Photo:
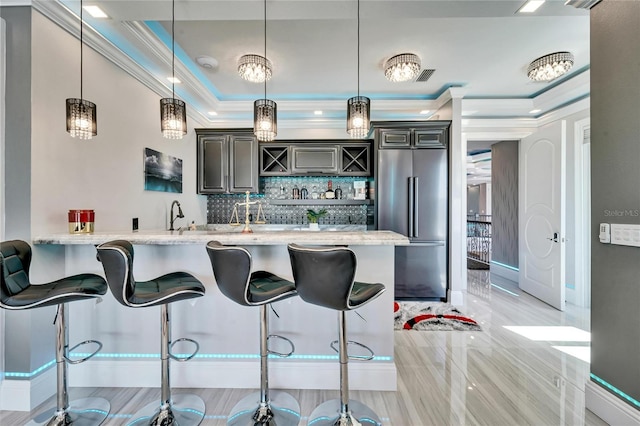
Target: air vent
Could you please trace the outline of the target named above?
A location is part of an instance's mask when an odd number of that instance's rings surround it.
[[[416,81],[421,82],[425,82],[432,76],[435,71],[435,69],[426,69],[421,72],[421,74],[417,77]]]
[[[575,8],[586,9],[590,9],[602,0],[569,0],[565,2],[565,5],[569,5],[575,7]]]

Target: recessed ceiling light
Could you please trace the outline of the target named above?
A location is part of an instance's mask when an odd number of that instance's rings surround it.
[[[208,115],[212,116],[216,116],[219,114],[215,111],[208,111]]]
[[[517,13],[531,13],[536,11],[545,1],[546,0],[529,0],[522,6],[517,10]]]
[[[420,112],[421,115],[426,115],[430,113],[430,110],[423,110],[421,111]]]
[[[178,79],[179,78],[169,76],[169,77],[166,78],[170,81],[169,82],[177,84],[182,82]]]
[[[323,113],[324,112],[320,110],[316,110],[315,112],[314,110],[314,115],[322,115]]]
[[[93,5],[88,5],[90,6],[83,6],[83,9],[89,13],[93,18],[108,18],[108,15],[97,6]]]
[[[534,109],[528,112],[531,114],[535,114],[541,112],[541,109]]]

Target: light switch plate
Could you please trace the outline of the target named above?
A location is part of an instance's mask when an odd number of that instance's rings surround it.
[[[611,244],[631,246],[640,247],[640,225],[632,224],[611,224]]]

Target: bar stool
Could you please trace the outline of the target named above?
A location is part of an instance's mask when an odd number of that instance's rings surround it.
[[[67,364],[79,364],[89,359],[99,352],[102,347],[100,342],[93,340],[84,341],[69,349],[68,336],[68,328],[65,316],[65,303],[74,301],[96,299],[105,294],[107,290],[106,281],[96,274],[80,274],[67,277],[49,283],[35,285],[30,282],[29,273],[32,256],[32,250],[28,243],[20,240],[0,242],[0,267],[2,271],[0,286],[0,307],[10,310],[22,310],[57,305],[57,313],[54,321],[56,328],[57,406],[38,415],[28,424],[33,425],[45,424],[49,426],[86,425],[100,425],[106,418],[110,410],[110,403],[102,398],[84,398],[69,402],[67,379]],[[91,354],[81,359],[73,360],[69,358],[70,352],[83,345],[93,343],[99,347]]]
[[[268,387],[268,355],[272,354],[282,357],[289,357],[295,350],[293,343],[285,337],[268,334],[268,307],[271,303],[295,296],[296,292],[294,284],[278,276],[265,271],[252,272],[252,256],[245,248],[225,246],[216,241],[210,241],[206,247],[218,287],[226,297],[243,306],[260,306],[260,352],[261,368],[260,391],[246,396],[234,406],[228,418],[228,425],[246,426],[263,425],[279,426],[298,425],[300,418],[300,408],[296,399],[288,393],[280,391],[270,391]],[[288,353],[280,353],[268,349],[268,340],[272,338],[279,338],[289,343],[292,350]]]
[[[192,394],[171,395],[169,362],[171,358],[180,362],[191,360],[197,353],[200,345],[192,339],[181,338],[172,342],[170,334],[170,316],[169,303],[203,296],[206,292],[203,284],[187,272],[173,272],[145,282],[136,282],[133,275],[133,267],[134,251],[131,243],[124,240],[117,240],[98,245],[98,258],[102,262],[108,284],[111,292],[118,302],[127,307],[140,308],[160,305],[161,319],[161,401],[148,404],[136,413],[129,424],[167,425],[198,425],[204,417],[205,405],[201,398]],[[171,351],[173,344],[184,341],[196,345],[193,353],[184,357],[175,356]]]
[[[347,340],[346,329],[345,312],[362,306],[381,295],[385,290],[385,285],[354,282],[357,264],[355,253],[346,247],[310,248],[289,243],[288,247],[296,289],[300,297],[306,302],[338,311],[338,328],[339,340],[332,342],[331,347],[339,354],[340,370],[340,399],[326,401],[315,408],[309,417],[308,424],[316,426],[330,426],[334,425],[345,426],[368,424],[381,425],[380,419],[373,410],[361,402],[349,399],[348,359],[369,360],[373,359],[373,351],[360,343]],[[369,356],[348,356],[347,344],[354,344],[369,351]]]

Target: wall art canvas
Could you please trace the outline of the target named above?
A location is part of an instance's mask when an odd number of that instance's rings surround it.
[[[144,190],[157,191],[178,193],[182,193],[182,170],[183,160],[154,150],[149,148],[145,148],[144,159],[144,171],[145,183]]]

